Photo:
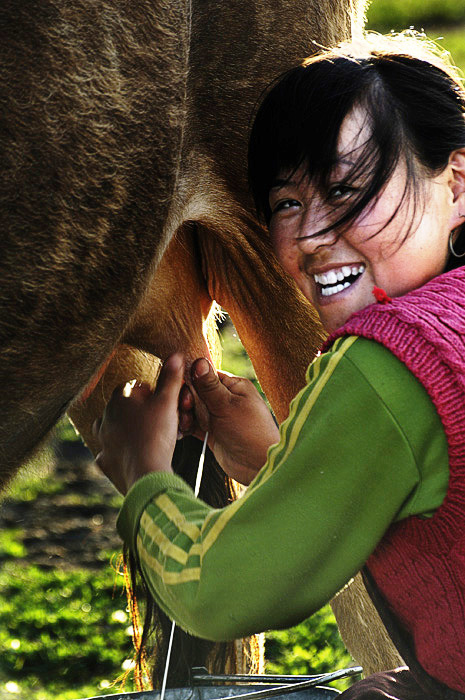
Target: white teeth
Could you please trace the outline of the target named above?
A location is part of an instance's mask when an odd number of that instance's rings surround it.
[[[322,288],[321,292],[323,296],[330,296],[337,293],[350,286],[351,282],[344,282],[346,283],[335,285],[336,286]]]
[[[338,281],[337,276],[335,271],[331,270],[326,275],[328,285],[329,284],[334,284]]]
[[[360,274],[366,269],[364,265],[350,267],[348,266],[343,266],[339,268],[335,268],[324,273],[314,275],[314,281],[321,285],[333,285],[337,282],[342,282],[347,277]]]
[[[351,285],[353,282],[343,281],[346,277],[353,276],[357,276],[364,272],[366,266],[362,265],[357,266],[343,266],[339,268],[335,268],[324,273],[313,275],[315,282],[321,286],[321,294],[324,296],[330,296],[339,292]]]

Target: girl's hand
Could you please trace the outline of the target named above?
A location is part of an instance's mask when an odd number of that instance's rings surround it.
[[[222,468],[231,477],[243,484],[248,485],[265,463],[268,448],[279,440],[279,431],[269,410],[252,383],[246,379],[220,372],[216,375],[209,363],[204,357],[195,361],[192,367],[192,383],[195,391],[208,410],[208,416],[206,422],[201,421],[195,411],[194,398],[190,389],[185,385],[180,393],[179,416],[180,430],[203,439],[207,429],[209,433],[208,444]]]
[[[136,384],[128,397],[123,386],[117,387],[107,405],[102,419],[95,422],[93,428],[94,434],[99,438],[102,449],[95,459],[98,465],[121,493],[125,494],[135,482],[145,474],[156,471],[172,472],[171,463],[178,432],[178,405],[179,393],[183,383],[184,361],[182,355],[176,354],[167,359],[161,371],[155,392],[146,384]]]

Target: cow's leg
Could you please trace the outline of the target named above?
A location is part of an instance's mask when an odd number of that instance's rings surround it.
[[[393,644],[364,585],[361,575],[357,574],[353,581],[339,592],[331,601],[331,606],[337,621],[341,636],[354,659],[363,666],[365,676],[384,670],[394,669],[405,665],[397,650]]]

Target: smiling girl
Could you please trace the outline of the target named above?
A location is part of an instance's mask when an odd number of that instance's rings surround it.
[[[117,524],[122,536],[136,554],[154,598],[186,631],[211,639],[230,639],[267,629],[291,626],[321,607],[361,568],[371,596],[408,668],[371,676],[344,693],[347,698],[465,699],[465,269],[457,266],[465,241],[460,240],[465,212],[465,94],[453,71],[414,39],[372,37],[363,42],[325,52],[287,73],[268,93],[255,119],[249,150],[250,179],[259,215],[265,218],[278,259],[316,309],[330,336],[321,354],[309,367],[306,386],[291,403],[289,417],[278,431],[265,405],[246,380],[214,373],[207,361],[199,358],[192,370],[193,386],[209,411],[209,425],[198,425],[193,394],[183,383],[183,359],[173,355],[166,363],[155,394],[139,385],[128,398],[117,389],[97,430],[103,447],[97,462],[124,494],[129,491]],[[212,509],[194,497],[191,489],[170,468],[178,425],[201,439],[208,426],[210,446],[227,474],[249,486],[242,498],[223,509]]]

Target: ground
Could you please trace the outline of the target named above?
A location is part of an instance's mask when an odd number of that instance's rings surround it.
[[[90,454],[79,441],[54,440],[49,449],[45,472],[33,498],[25,500],[20,484],[15,485],[12,494],[6,497],[0,510],[0,527],[2,532],[9,529],[19,531],[17,540],[23,543],[26,551],[23,557],[16,557],[16,563],[25,562],[51,568],[81,568],[100,569],[109,564],[106,552],[121,549],[121,541],[116,530],[116,520],[121,498],[107,478],[97,469]]]

